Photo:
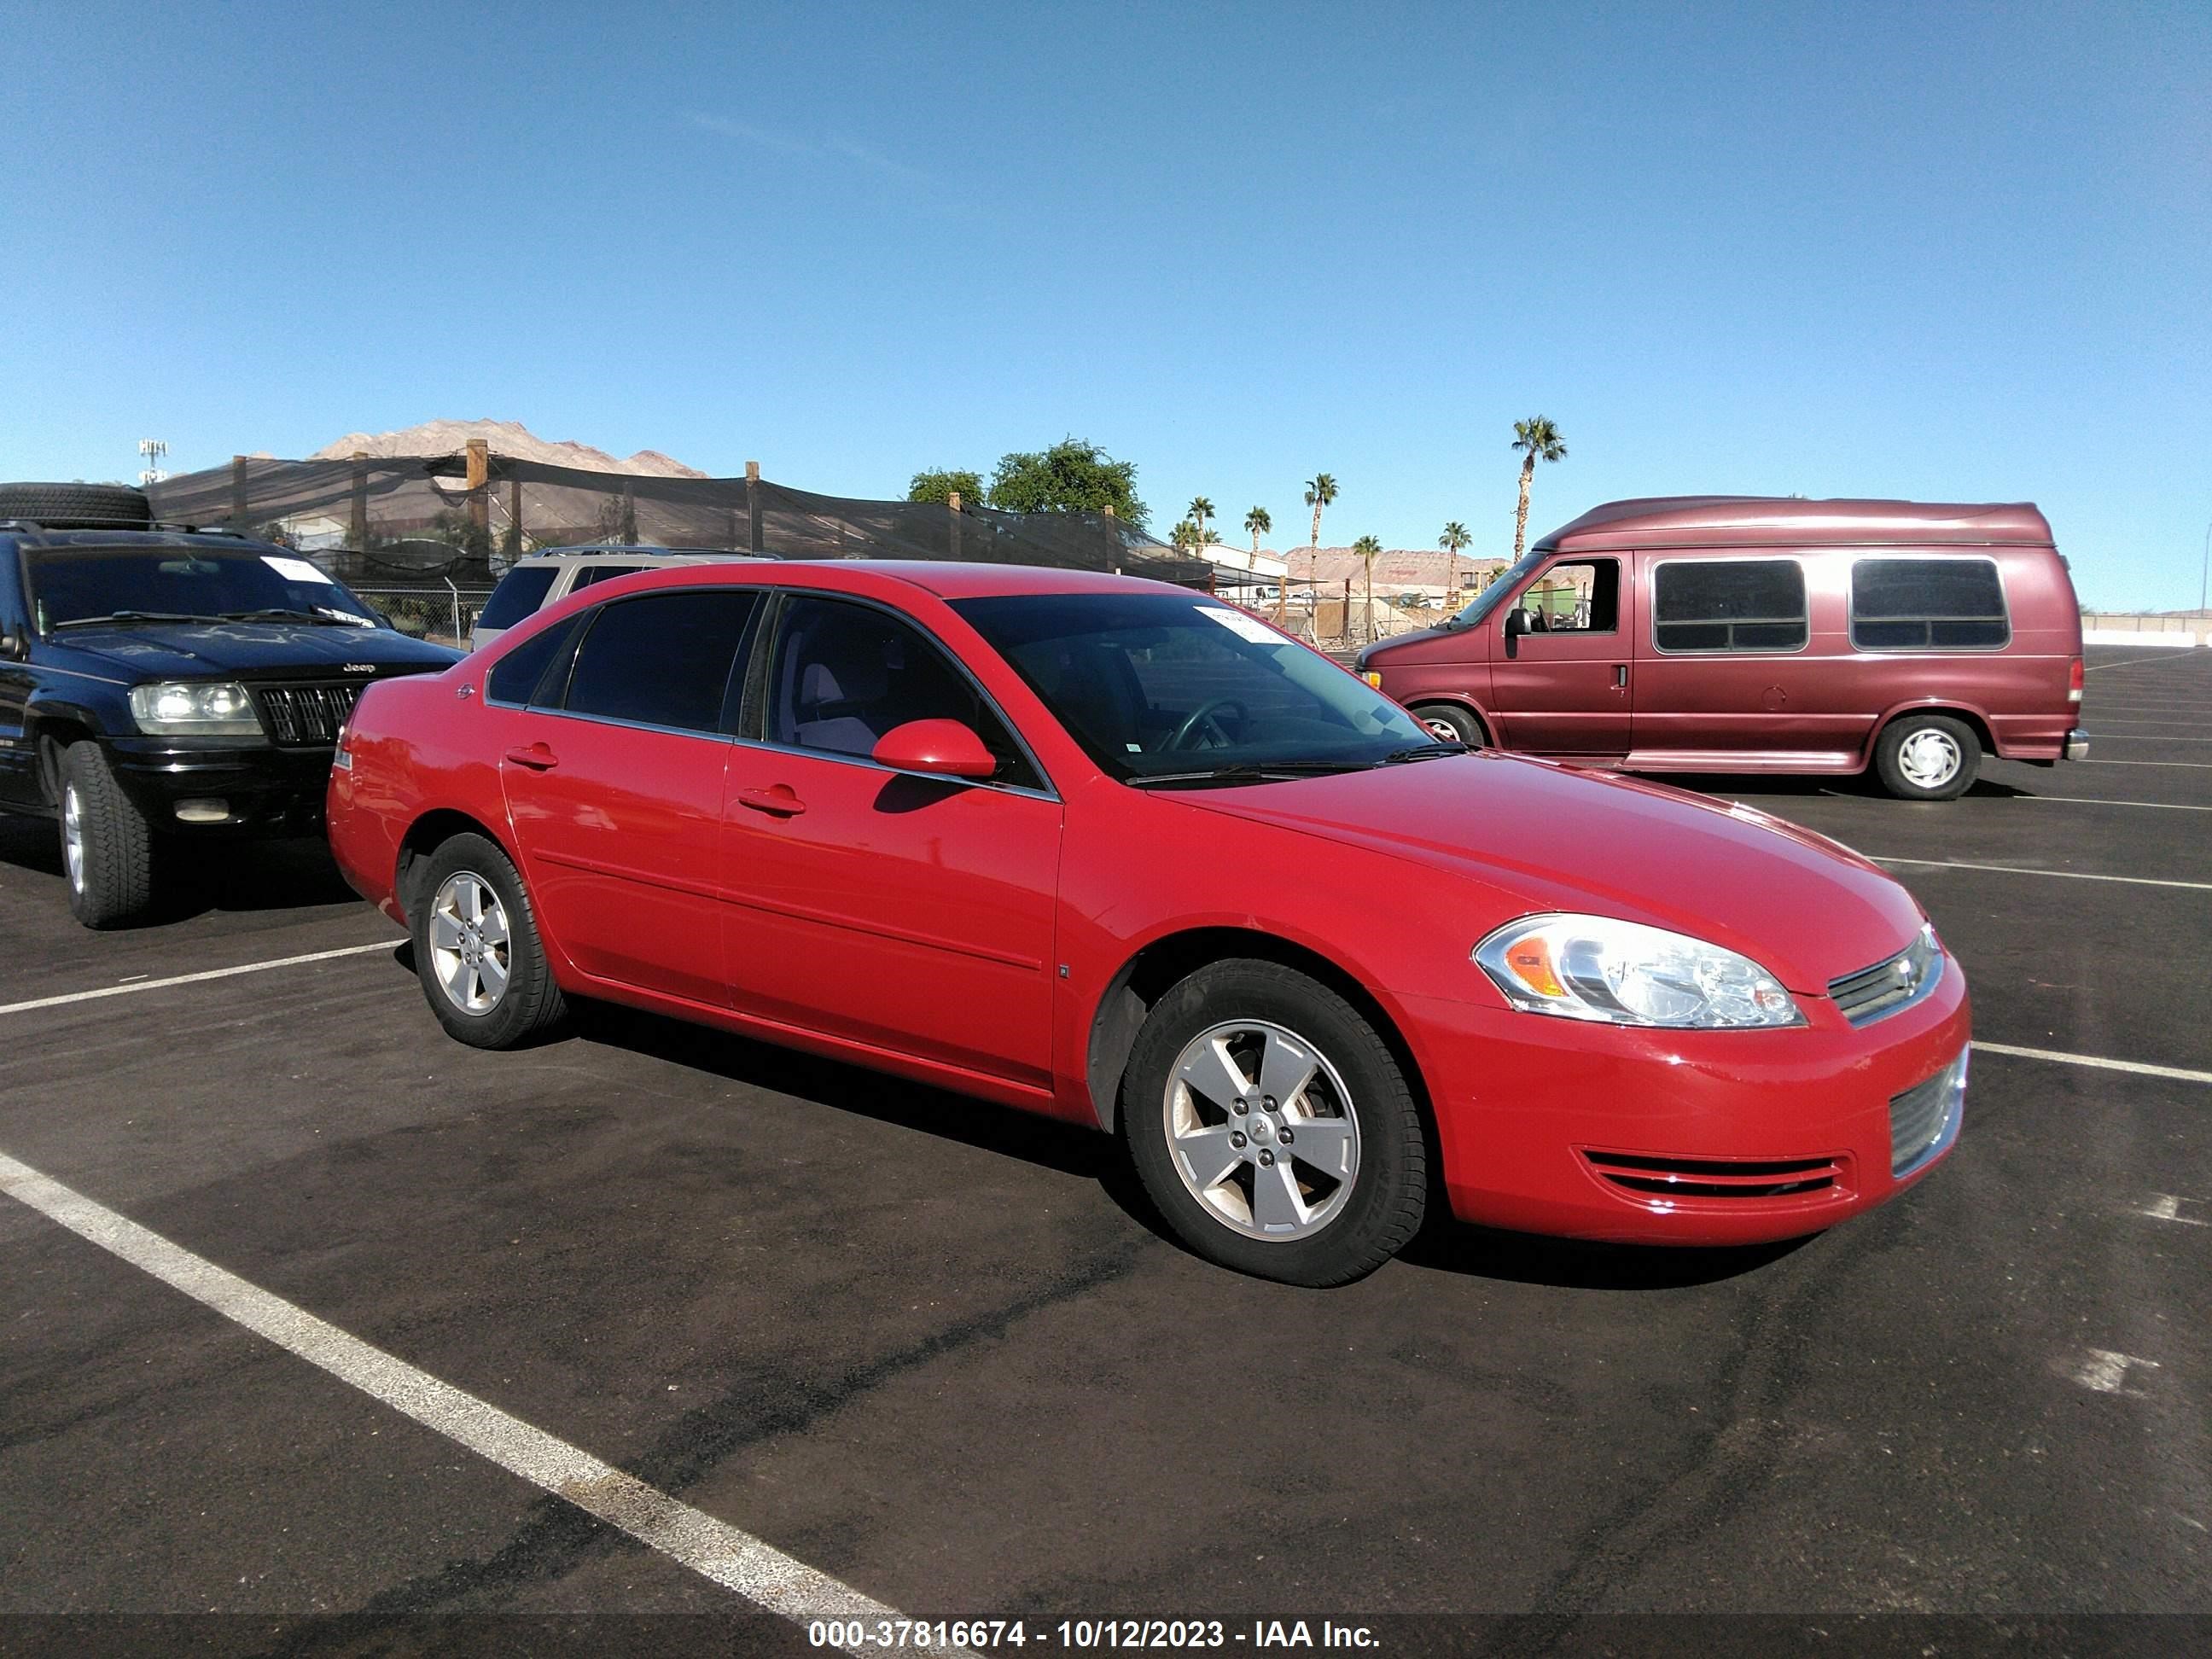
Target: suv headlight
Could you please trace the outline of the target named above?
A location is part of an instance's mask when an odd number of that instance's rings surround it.
[[[134,687],[127,696],[131,713],[141,731],[150,735],[261,738],[264,733],[246,689],[237,683],[163,682]]]
[[[1514,1006],[1525,1011],[1618,1024],[1672,1028],[1739,1028],[1797,1025],[1804,1021],[1789,993],[1764,968],[1736,953],[1691,937],[1620,920],[1586,915],[1550,914],[1523,917],[1493,932],[1475,946],[1472,957]]]

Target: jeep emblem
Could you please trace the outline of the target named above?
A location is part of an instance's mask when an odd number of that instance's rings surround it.
[[[372,664],[348,663],[342,665],[342,672],[371,674],[375,672],[375,665]]]

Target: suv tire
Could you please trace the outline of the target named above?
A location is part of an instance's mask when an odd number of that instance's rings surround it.
[[[1255,1276],[1316,1288],[1362,1278],[1395,1255],[1421,1226],[1426,1197],[1427,1150],[1419,1108],[1393,1054],[1357,1009],[1322,983],[1277,963],[1231,959],[1198,969],[1161,997],[1140,1030],[1122,1080],[1118,1119],[1137,1174],[1171,1231],[1200,1256]],[[1279,1079],[1291,1085],[1282,1099],[1262,1090]],[[1222,1063],[1237,1066],[1243,1103]],[[1346,1169],[1340,1182],[1324,1171]]]
[[[419,880],[409,916],[415,966],[431,1010],[450,1036],[471,1046],[495,1050],[520,1047],[551,1030],[565,1016],[565,1000],[552,975],[526,890],[515,867],[501,848],[483,836],[466,832],[449,837],[431,854]]]
[[[1875,769],[1883,786],[1895,798],[1921,801],[1950,800],[1963,793],[1973,782],[1982,758],[1980,742],[1970,726],[1952,716],[1931,714],[1906,715],[1892,721],[1878,739],[1875,753]]]
[[[71,910],[80,922],[96,930],[108,928],[134,919],[149,908],[153,898],[153,836],[146,817],[118,783],[107,757],[97,743],[87,740],[70,744],[62,757],[58,818]]]
[[[50,483],[0,483],[0,519],[27,519],[46,526],[111,529],[145,528],[154,521],[149,499],[139,489],[125,486]]]

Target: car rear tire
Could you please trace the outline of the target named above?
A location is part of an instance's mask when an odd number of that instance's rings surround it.
[[[1415,706],[1410,712],[1431,734],[1443,741],[1456,740],[1472,747],[1485,747],[1486,741],[1480,720],[1468,711],[1453,704],[1432,703]]]
[[[63,755],[57,817],[72,914],[86,927],[102,930],[130,921],[149,909],[153,899],[153,835],[147,817],[118,783],[106,754],[93,741],[71,744]]]
[[[1363,1277],[1395,1255],[1420,1227],[1426,1198],[1427,1154],[1419,1107],[1395,1058],[1369,1023],[1343,998],[1309,976],[1271,962],[1230,959],[1197,970],[1160,998],[1140,1030],[1122,1081],[1118,1115],[1133,1165],[1149,1195],[1176,1236],[1203,1258],[1255,1276],[1311,1287],[1335,1286]]]
[[[1983,756],[1979,741],[1971,727],[1954,717],[1938,714],[1915,714],[1900,717],[1885,728],[1875,747],[1875,767],[1881,783],[1893,797],[1914,800],[1948,800],[1961,794],[1972,784]]]
[[[468,832],[449,837],[429,856],[409,914],[415,965],[431,1010],[450,1036],[471,1046],[495,1050],[520,1047],[552,1030],[566,1014],[564,998],[551,973],[526,890],[514,866],[494,842]]]
[[[144,528],[154,521],[150,502],[142,490],[125,486],[57,483],[0,483],[0,519],[27,519],[54,527]]]

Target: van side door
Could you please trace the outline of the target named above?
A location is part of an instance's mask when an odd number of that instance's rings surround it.
[[[1815,769],[1834,769],[1850,744],[1815,713],[1813,696],[1833,678],[1831,654],[1814,653],[1808,557],[1747,548],[1722,552],[1656,551],[1638,554],[1639,586],[1646,594],[1650,625],[1641,639],[1634,736],[1638,752],[1687,765],[1692,757],[1719,770],[1739,760],[1792,758]]]
[[[1498,635],[1492,642],[1491,705],[1499,746],[1535,753],[1620,757],[1628,753],[1632,739],[1633,591],[1625,579],[1622,556],[1567,556],[1546,562],[1487,621]]]

